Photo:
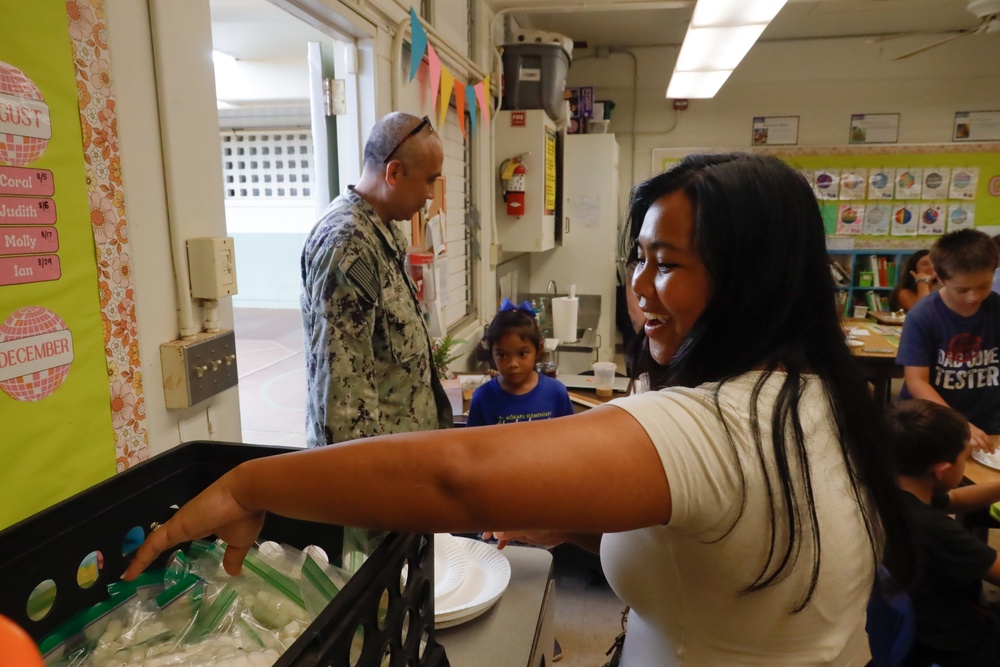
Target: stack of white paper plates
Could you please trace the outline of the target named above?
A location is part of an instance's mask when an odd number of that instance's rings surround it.
[[[435,587],[435,628],[445,628],[455,626],[473,619],[486,612],[500,597],[509,583],[511,571],[507,557],[493,545],[469,539],[448,536],[462,548],[465,553],[465,574],[460,584],[448,593],[439,597],[437,583]],[[435,557],[435,576],[437,577],[438,558]],[[435,551],[439,548],[436,534],[435,539]]]
[[[985,466],[996,469],[1000,469],[1000,448],[995,453],[991,454],[978,449],[973,449],[972,454],[972,458]]]
[[[459,587],[464,580],[467,569],[467,558],[464,546],[451,534],[434,534],[434,590],[435,608],[437,608],[438,602]]]

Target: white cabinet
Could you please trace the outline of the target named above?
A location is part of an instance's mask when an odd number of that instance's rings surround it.
[[[495,205],[498,239],[504,252],[540,252],[549,250],[557,246],[556,226],[558,203],[558,132],[544,110],[500,110],[493,122],[495,177],[499,180],[502,161],[521,155],[526,170],[524,212],[521,216],[508,215],[506,205],[502,198],[502,188],[498,186]]]

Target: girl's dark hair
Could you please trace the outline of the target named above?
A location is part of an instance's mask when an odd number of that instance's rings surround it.
[[[930,251],[925,249],[921,249],[908,257],[904,268],[897,277],[897,284],[891,293],[889,301],[891,310],[895,311],[901,308],[899,301],[899,294],[902,289],[907,289],[916,293],[917,285],[912,273],[916,271],[919,260],[928,255]]]
[[[937,274],[941,280],[947,280],[956,276],[980,271],[995,270],[1000,260],[1000,251],[991,237],[982,231],[971,229],[964,229],[940,236],[931,249],[931,258]]]
[[[492,350],[493,345],[497,343],[504,335],[513,334],[530,341],[537,349],[542,345],[542,337],[535,316],[519,307],[512,309],[499,311],[487,328],[483,338],[487,350]]]
[[[672,359],[664,366],[652,360],[644,332],[636,338],[633,377],[647,371],[652,388],[719,382],[715,403],[721,420],[726,424],[718,396],[723,384],[749,371],[763,370],[750,395],[750,422],[769,421],[772,427],[770,443],[763,443],[759,428],[753,431],[759,462],[774,458],[777,475],[764,474],[771,503],[767,559],[757,577],[743,589],[747,594],[785,579],[806,545],[811,545],[811,580],[794,611],[803,610],[815,591],[820,570],[821,548],[817,512],[812,490],[812,477],[827,474],[810,460],[798,410],[806,373],[817,375],[826,390],[839,435],[841,453],[871,541],[873,560],[881,559],[902,585],[912,582],[909,533],[902,515],[885,442],[881,410],[872,398],[863,373],[846,344],[837,309],[834,284],[828,265],[823,223],[817,202],[805,177],[775,157],[736,153],[688,156],[675,167],[636,186],[631,195],[625,253],[628,262],[637,257],[636,241],[647,211],[661,197],[680,190],[691,200],[694,218],[694,243],[708,275],[711,298]],[[771,415],[757,415],[759,393],[775,371],[786,373]]]
[[[951,408],[925,399],[913,399],[897,403],[887,411],[887,435],[897,473],[911,477],[918,477],[928,472],[934,465],[942,462],[953,463],[964,449],[970,436],[970,430],[967,418]]]

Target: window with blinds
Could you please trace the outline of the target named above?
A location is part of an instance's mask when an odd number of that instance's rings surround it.
[[[455,107],[450,107],[447,113],[445,126],[440,133],[444,151],[443,173],[445,177],[447,216],[445,235],[447,246],[447,302],[443,308],[444,323],[447,328],[453,328],[467,318],[476,316],[475,291],[475,251],[477,235],[473,205],[472,152],[471,131],[467,117],[459,118]],[[464,136],[459,122],[466,123]]]

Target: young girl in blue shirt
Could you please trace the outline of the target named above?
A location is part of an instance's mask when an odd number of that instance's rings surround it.
[[[487,329],[484,339],[499,375],[477,389],[472,397],[466,426],[475,426],[547,419],[570,415],[574,413],[566,388],[559,381],[539,373],[535,369],[536,360],[542,351],[542,338],[533,310],[527,302],[519,307],[505,299],[501,308]]]

